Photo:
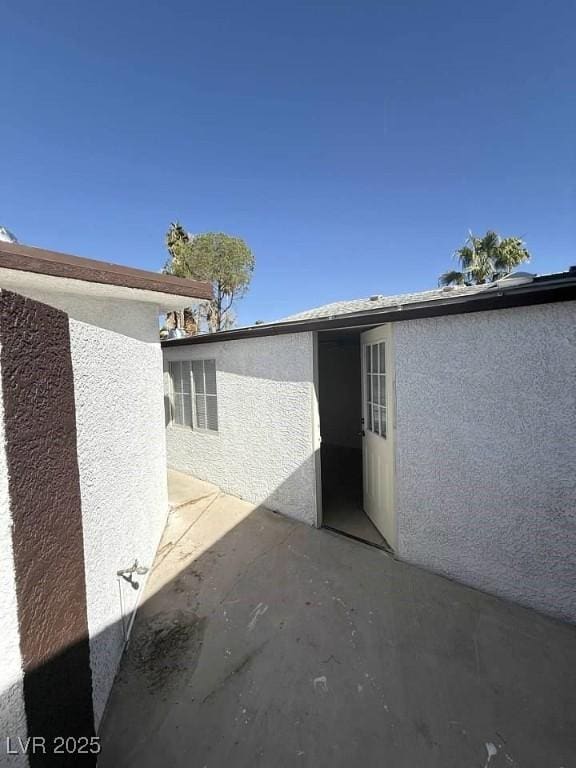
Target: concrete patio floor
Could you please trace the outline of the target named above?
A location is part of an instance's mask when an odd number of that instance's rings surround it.
[[[321,768],[573,768],[576,764],[576,630],[571,627],[397,561],[384,552],[327,531],[317,530],[220,493],[216,487],[179,477],[178,506],[172,511],[102,726],[100,768],[156,768],[162,765],[191,768],[310,766]]]

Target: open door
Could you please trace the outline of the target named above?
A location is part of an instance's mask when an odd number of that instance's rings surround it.
[[[391,325],[384,325],[366,332],[362,334],[362,389],[363,411],[363,474],[364,508],[365,512],[392,548],[396,548],[396,521],[394,503],[393,406],[394,408],[392,346]]]

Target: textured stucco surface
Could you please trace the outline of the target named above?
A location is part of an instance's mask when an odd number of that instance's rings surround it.
[[[137,558],[145,566],[151,565],[164,524],[167,511],[166,466],[163,405],[162,355],[158,341],[157,306],[109,297],[71,294],[27,281],[17,289],[24,295],[68,313],[75,389],[76,422],[81,491],[90,653],[94,690],[94,706],[96,725],[100,720],[123,648],[122,607],[127,628],[146,577],[135,577],[142,587],[137,591],[116,576],[117,570],[128,566]],[[22,694],[21,669],[6,468],[3,451],[0,457],[0,619],[2,623],[0,678],[1,687],[0,720],[4,732],[27,735]]]
[[[21,755],[8,758],[5,753],[5,740],[7,736],[27,738],[27,730],[24,706],[22,679],[22,664],[19,643],[17,607],[12,540],[12,528],[8,484],[8,475],[5,451],[5,434],[3,401],[0,397],[0,624],[2,628],[0,635],[0,765],[10,765],[19,768],[28,764],[26,758]]]
[[[395,325],[397,420],[397,502],[400,557],[491,592],[565,619],[576,621],[576,304],[570,302],[459,316],[403,322]]]
[[[166,464],[163,405],[162,355],[158,341],[157,315],[155,308],[142,304],[108,305],[99,302],[89,323],[86,304],[81,307],[69,305],[71,346],[75,385],[77,434],[84,533],[88,612],[93,676],[95,719],[99,723],[123,648],[121,605],[122,599],[126,627],[144,582],[144,577],[134,577],[142,585],[137,591],[116,575],[117,570],[130,566],[136,557],[143,566],[151,566],[167,513]],[[81,316],[83,321],[74,319],[75,314]]]
[[[60,310],[3,290],[0,296],[2,355],[2,385],[6,458],[8,470],[13,553],[27,725],[29,733],[50,740],[61,734],[93,736],[94,732],[93,703],[87,617],[80,485],[78,468],[73,373],[71,359],[68,316]]]
[[[202,432],[178,426],[167,426],[168,466],[219,485],[224,491],[311,524],[316,522],[315,449],[314,424],[316,403],[313,379],[313,338],[311,333],[285,335],[164,349],[165,367],[168,360],[216,359],[219,430],[217,434]],[[168,392],[168,376],[165,371],[165,385]]]

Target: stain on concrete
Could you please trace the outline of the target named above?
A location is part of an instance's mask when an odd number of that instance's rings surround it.
[[[203,704],[210,700],[219,691],[249,668],[255,658],[261,651],[266,644],[267,643],[263,643],[254,650],[246,655],[239,663],[235,664],[220,682],[203,698],[201,703]]]
[[[126,671],[128,675],[135,672],[142,676],[150,693],[169,687],[173,680],[181,680],[183,675],[188,677],[194,674],[202,648],[207,619],[190,612],[180,611],[176,614],[159,614],[140,624],[135,636],[132,640],[126,655]]]
[[[433,738],[430,729],[429,725],[421,718],[417,718],[414,723],[415,730],[419,737],[423,739],[427,746],[431,749],[437,745],[436,741]]]

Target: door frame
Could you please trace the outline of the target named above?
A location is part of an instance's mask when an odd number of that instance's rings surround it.
[[[321,528],[323,523],[322,482],[321,449],[320,411],[319,382],[319,346],[318,331],[312,331],[312,353],[313,385],[311,409],[311,419],[312,445],[314,454],[315,476],[315,503],[316,513],[315,528]]]
[[[361,332],[360,342],[361,348],[361,367],[362,427],[363,433],[366,427],[366,359],[364,347],[365,342],[371,343],[370,338],[370,333],[381,331],[386,328],[387,336],[385,340],[386,360],[387,409],[386,440],[390,440],[390,481],[386,496],[389,504],[393,521],[393,541],[386,541],[393,550],[397,552],[398,534],[398,520],[396,498],[396,385],[395,362],[394,323],[386,323]],[[363,438],[363,452],[365,449],[365,443]],[[361,338],[365,332],[368,337]]]

